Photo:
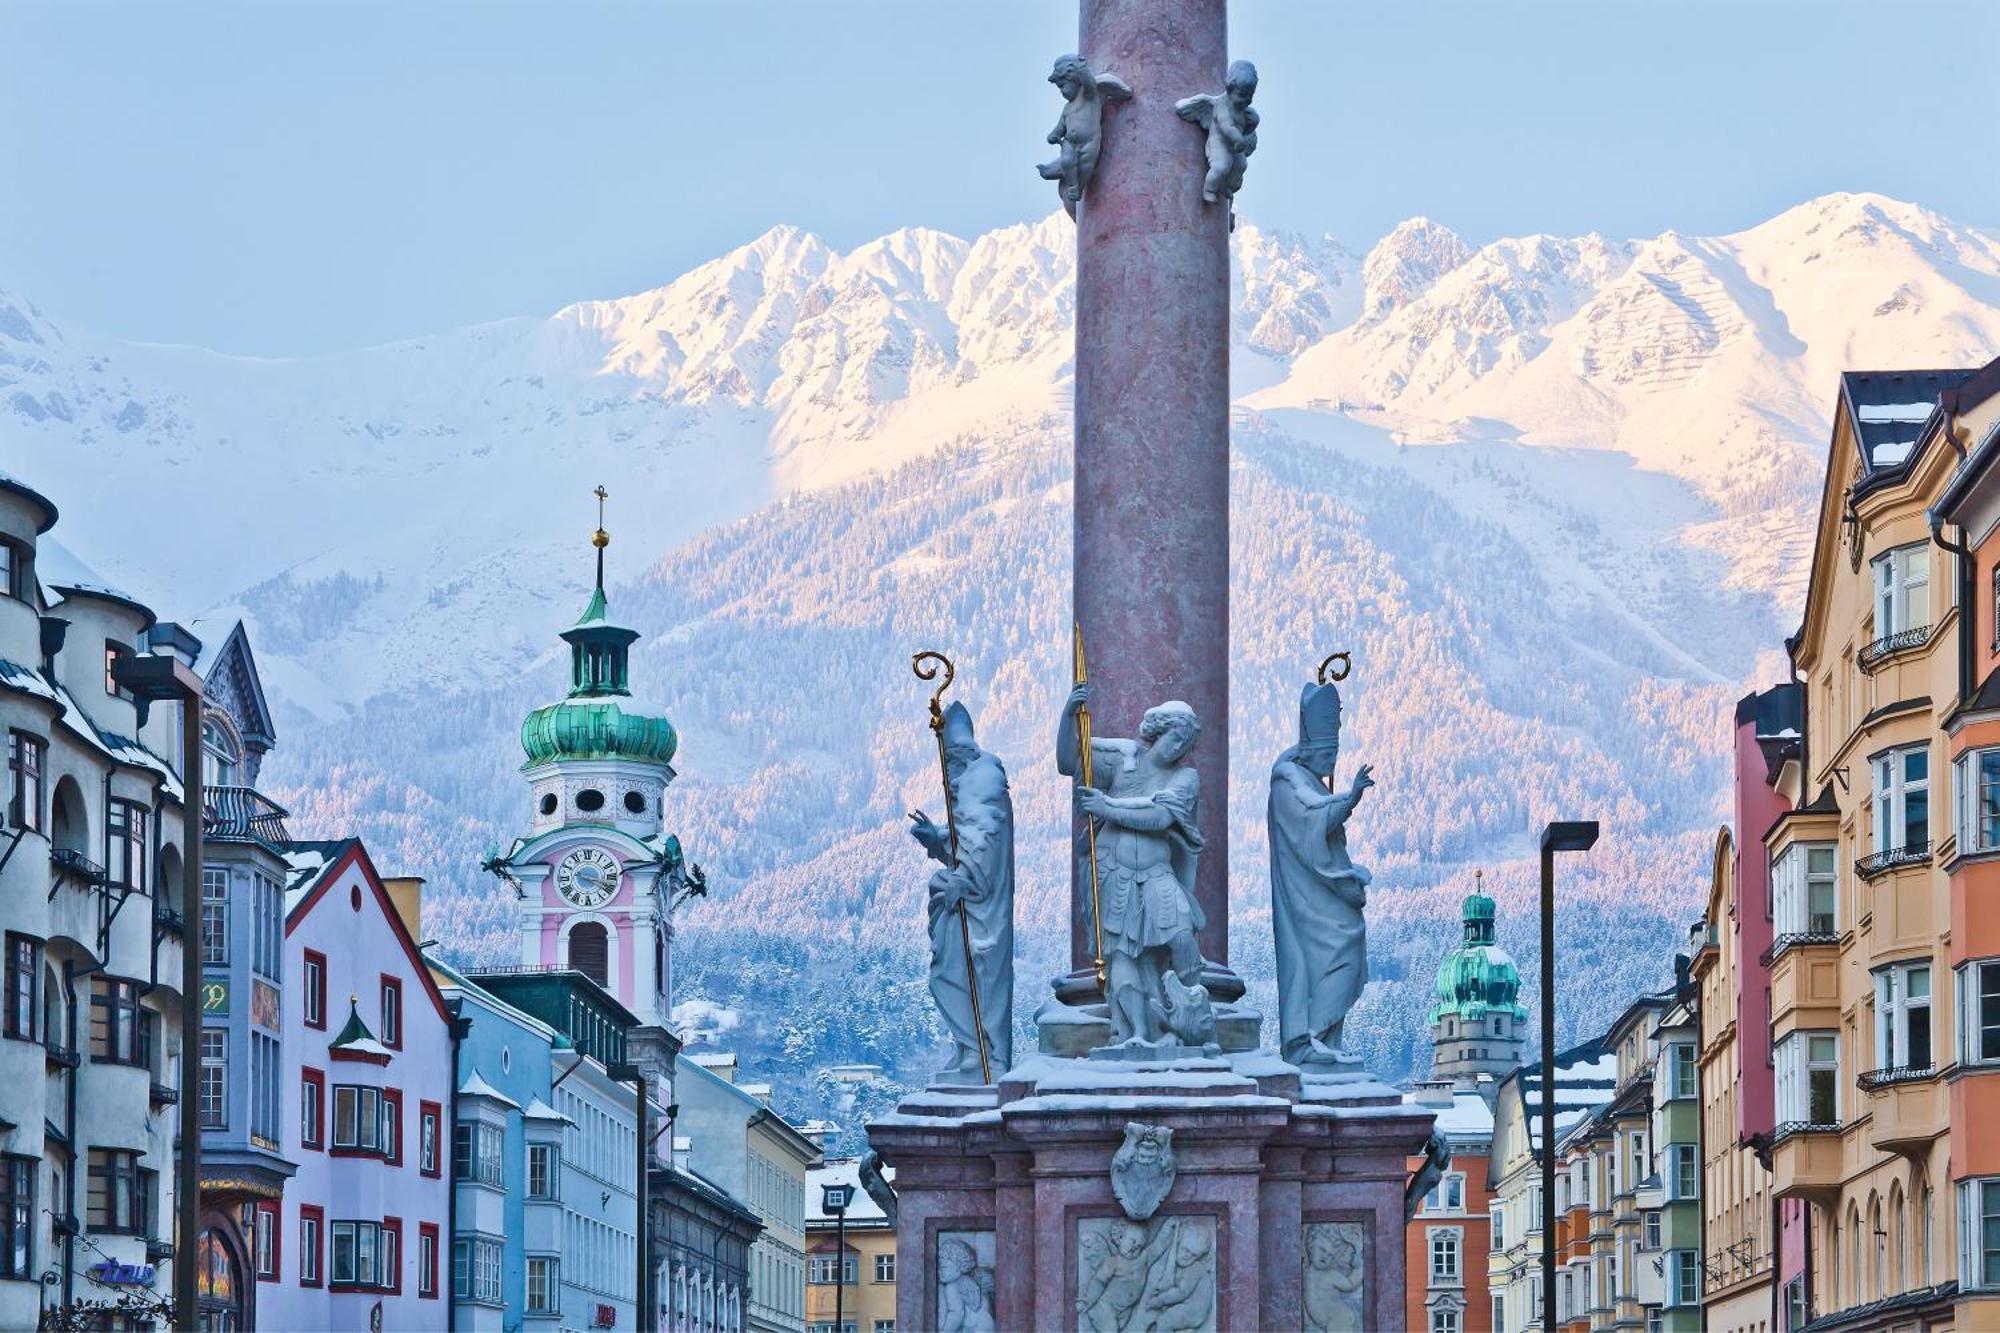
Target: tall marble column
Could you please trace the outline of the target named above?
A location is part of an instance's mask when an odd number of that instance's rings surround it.
[[[1225,964],[1228,946],[1229,574],[1229,203],[1202,203],[1203,137],[1174,114],[1177,99],[1221,87],[1227,59],[1225,0],[1081,0],[1081,52],[1094,70],[1114,72],[1132,87],[1133,98],[1107,106],[1102,155],[1078,215],[1075,374],[1074,608],[1088,649],[1096,732],[1132,737],[1146,707],[1176,697],[1193,705],[1203,727],[1193,758],[1201,780],[1200,824],[1206,841],[1195,890],[1207,922],[1200,940],[1207,960]],[[1088,881],[1080,875],[1073,891],[1072,964],[1088,969],[1093,954]]]

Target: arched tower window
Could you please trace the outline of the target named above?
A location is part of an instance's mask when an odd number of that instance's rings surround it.
[[[240,776],[242,756],[241,748],[228,725],[213,714],[204,717],[202,731],[203,759],[203,783],[210,787],[225,787],[242,785]]]
[[[604,924],[586,921],[576,924],[568,934],[568,965],[608,989],[608,935]]]

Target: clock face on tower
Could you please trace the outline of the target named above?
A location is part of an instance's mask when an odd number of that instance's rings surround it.
[[[602,905],[616,893],[621,872],[620,861],[613,855],[597,847],[585,846],[568,853],[558,864],[554,873],[557,886],[564,899],[577,906],[588,908]]]

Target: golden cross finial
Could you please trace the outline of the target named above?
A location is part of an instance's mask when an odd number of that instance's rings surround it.
[[[600,550],[609,544],[610,537],[604,526],[604,512],[605,502],[608,498],[608,491],[600,484],[593,492],[598,502],[598,526],[592,537],[592,544]]]

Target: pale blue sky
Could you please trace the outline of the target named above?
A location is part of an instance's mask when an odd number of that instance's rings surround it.
[[[847,246],[902,225],[928,224],[965,235],[1048,212],[1055,197],[1032,170],[1057,107],[1046,65],[1075,41],[1075,0],[729,0],[725,3],[299,2],[182,3],[0,0],[0,283],[62,320],[119,335],[275,355],[348,347],[650,287],[784,220]],[[2000,4],[1845,0],[1589,0],[1585,2],[1236,0],[1231,46],[1260,65],[1265,133],[1241,203],[1256,222],[1335,235],[1359,251],[1404,216],[1428,213],[1476,242],[1526,231],[1628,235],[1732,230],[1829,189],[1879,189],[1988,228],[2000,223],[1990,63],[2000,44]]]

